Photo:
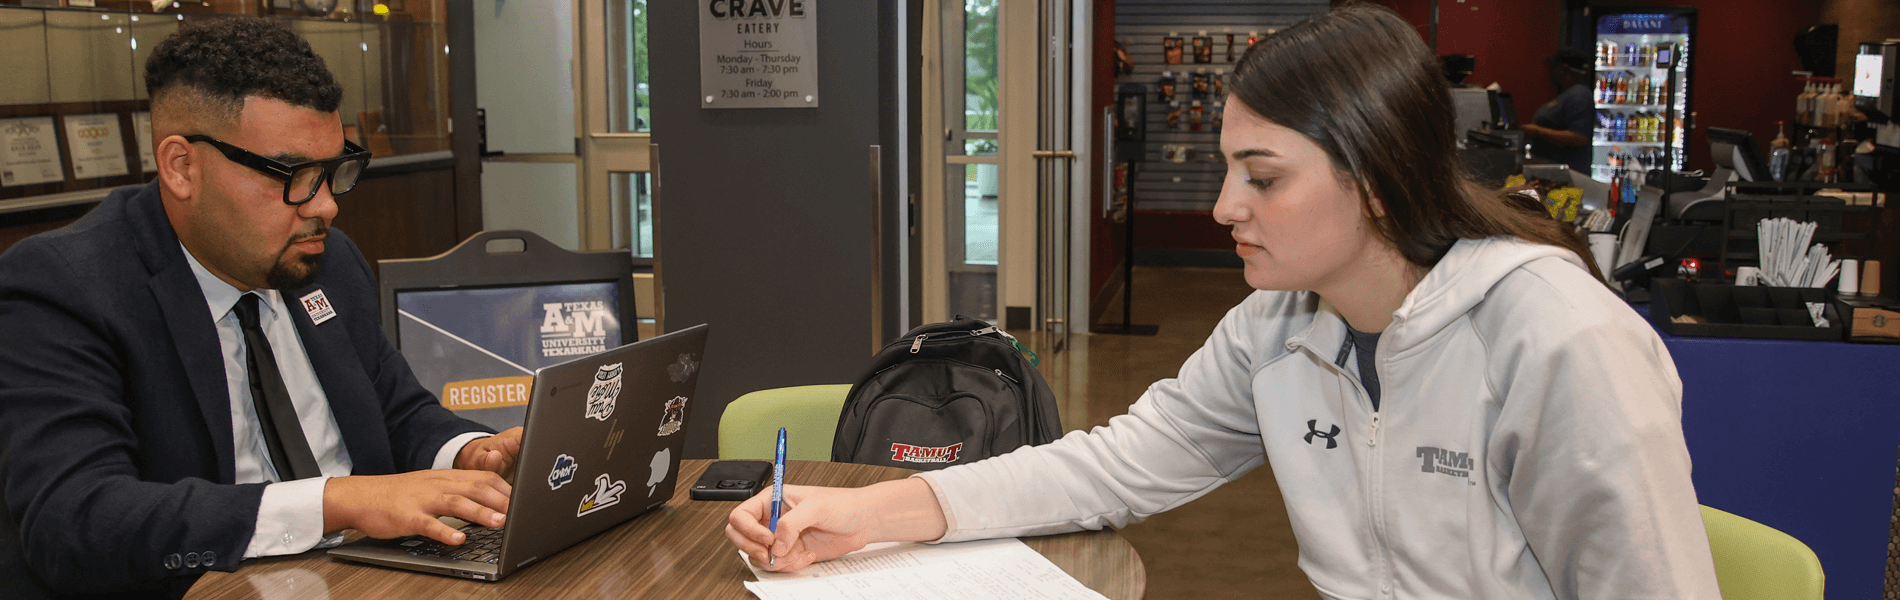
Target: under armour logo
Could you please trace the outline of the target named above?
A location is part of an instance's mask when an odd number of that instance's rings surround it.
[[[1322,433],[1317,429],[1316,420],[1308,420],[1309,432],[1303,437],[1307,443],[1312,444],[1315,437],[1324,438],[1327,442],[1326,449],[1336,449],[1337,443],[1334,437],[1340,433],[1340,428],[1336,425],[1330,425],[1330,431]]]

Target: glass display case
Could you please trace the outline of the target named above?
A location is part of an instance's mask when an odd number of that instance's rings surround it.
[[[95,197],[107,189],[149,181],[156,169],[151,157],[149,102],[143,83],[143,65],[153,47],[188,21],[246,16],[278,20],[307,40],[342,84],[346,94],[338,111],[347,136],[383,159],[450,150],[450,68],[446,0],[199,0],[0,0],[0,77],[7,85],[0,85],[0,209],[50,197]]]

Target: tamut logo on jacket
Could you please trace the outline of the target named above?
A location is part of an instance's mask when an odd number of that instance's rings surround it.
[[[1420,446],[1416,448],[1415,457],[1421,459],[1421,473],[1435,473],[1469,479],[1469,474],[1475,463],[1468,452],[1457,452],[1441,448]]]
[[[337,315],[335,310],[321,289],[319,289],[303,296],[299,299],[311,320],[313,325],[321,324]]]
[[[893,454],[891,460],[896,461],[920,463],[952,463],[957,460],[964,443],[959,443],[944,447],[927,447],[898,443],[893,443],[891,447]]]

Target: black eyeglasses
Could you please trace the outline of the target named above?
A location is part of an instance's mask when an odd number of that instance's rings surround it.
[[[351,191],[371,158],[370,152],[348,140],[344,141],[344,153],[334,158],[305,162],[292,165],[268,158],[205,135],[188,135],[183,137],[189,142],[205,142],[216,148],[229,160],[278,179],[284,182],[283,203],[294,206],[310,201],[327,179],[330,184],[333,195],[340,195]]]

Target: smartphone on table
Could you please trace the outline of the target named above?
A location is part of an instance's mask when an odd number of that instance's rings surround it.
[[[739,460],[721,460],[710,464],[689,492],[692,500],[731,501],[742,501],[756,494],[770,478],[772,463],[765,461]]]

